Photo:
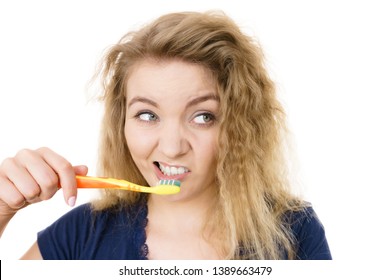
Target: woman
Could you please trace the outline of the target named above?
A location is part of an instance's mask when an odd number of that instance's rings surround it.
[[[137,192],[105,190],[101,199],[75,208],[39,234],[37,241],[22,258],[29,259],[281,259],[330,259],[331,256],[322,226],[312,208],[300,198],[293,195],[287,178],[283,148],[285,128],[285,114],[276,97],[274,86],[265,69],[261,49],[248,37],[241,32],[234,22],[224,15],[216,13],[175,13],[163,16],[136,32],[127,34],[109,50],[104,60],[101,74],[103,79],[105,112],[103,117],[99,164],[101,175],[124,179],[141,185],[154,186],[159,179],[176,179],[181,181],[181,190],[178,194],[166,196],[148,195]],[[74,206],[77,192],[75,175],[86,175],[86,166],[73,166],[64,158],[47,148],[42,148],[35,151],[23,150],[14,157],[4,161],[0,168],[0,202],[2,230],[17,211],[27,205],[51,198],[61,184],[67,204]]]

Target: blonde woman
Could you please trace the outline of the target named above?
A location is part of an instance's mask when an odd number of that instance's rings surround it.
[[[274,85],[267,74],[261,49],[251,38],[243,34],[234,22],[222,13],[194,13],[190,12],[164,15],[138,31],[128,33],[106,53],[100,73],[103,79],[105,112],[103,117],[99,161],[100,175],[124,179],[141,185],[154,186],[159,179],[175,179],[181,181],[181,191],[177,194],[164,196],[106,189],[99,200],[76,207],[38,234],[37,240],[22,258],[29,259],[332,259],[323,228],[312,207],[291,192],[286,170],[283,146],[286,131],[284,111],[276,97]],[[0,167],[0,214],[1,232],[19,209],[52,197],[61,185],[65,199],[73,207],[77,193],[75,175],[86,175],[87,166],[73,166],[66,159],[47,148],[20,151],[15,157],[4,160]]]

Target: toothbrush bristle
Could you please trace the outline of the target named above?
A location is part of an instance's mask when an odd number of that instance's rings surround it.
[[[173,185],[179,187],[181,186],[181,182],[177,180],[160,180],[159,183],[159,185]]]

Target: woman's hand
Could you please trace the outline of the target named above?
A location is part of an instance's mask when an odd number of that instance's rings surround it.
[[[52,198],[61,186],[65,200],[70,206],[74,206],[77,195],[76,175],[86,175],[88,170],[86,166],[73,166],[64,158],[48,148],[40,148],[36,150],[31,150],[25,149],[18,152],[14,157],[5,159],[0,166],[0,216],[12,216],[19,210],[31,204]]]

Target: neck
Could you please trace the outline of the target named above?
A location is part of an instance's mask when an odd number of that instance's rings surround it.
[[[217,197],[215,192],[215,188],[210,188],[208,191],[204,190],[196,195],[192,194],[186,197],[186,193],[182,192],[182,196],[170,197],[166,197],[151,195],[148,201],[148,222],[146,232],[150,259],[217,259],[221,258],[218,252],[219,247],[212,240],[212,234],[208,227],[204,227],[209,218],[212,208],[216,203]]]
[[[206,220],[210,210],[216,202],[216,198],[215,191],[211,190],[207,192],[205,191],[190,199],[182,199],[176,200],[156,195],[150,195],[148,202],[148,216],[149,220],[165,228],[180,229],[187,231],[201,230]]]

